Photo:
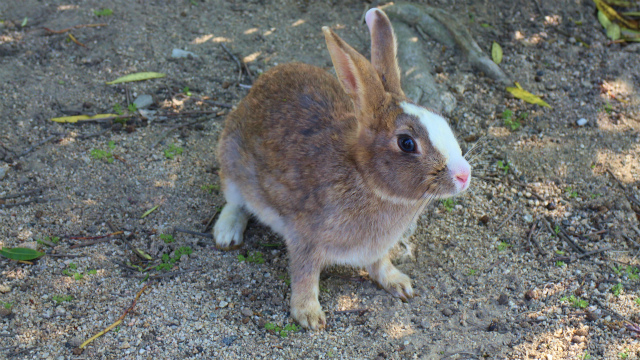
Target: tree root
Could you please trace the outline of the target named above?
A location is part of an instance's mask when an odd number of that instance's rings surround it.
[[[403,82],[407,91],[407,95],[414,100],[438,110],[438,106],[443,107],[441,96],[436,96],[440,92],[429,72],[429,66],[419,45],[416,35],[408,26],[416,27],[447,47],[459,47],[472,66],[496,81],[506,85],[512,84],[510,78],[487,56],[473,39],[468,30],[449,14],[443,10],[427,6],[403,2],[384,7],[385,11],[392,21],[398,38],[400,62],[401,69],[405,69],[403,75]],[[405,52],[409,55],[401,55]],[[420,82],[420,87],[416,84]]]

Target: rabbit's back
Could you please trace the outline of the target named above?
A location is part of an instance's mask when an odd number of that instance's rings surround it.
[[[315,211],[336,202],[336,185],[349,183],[347,178],[353,175],[345,165],[348,160],[346,134],[352,133],[357,124],[353,112],[353,105],[334,77],[320,68],[300,63],[279,65],[260,76],[249,93],[228,117],[218,146],[218,157],[224,178],[233,181],[249,204],[276,209],[279,216]]]

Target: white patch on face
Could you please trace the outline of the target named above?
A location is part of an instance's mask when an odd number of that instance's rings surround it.
[[[407,102],[403,102],[399,104],[406,114],[416,116],[427,130],[431,144],[442,154],[448,164],[450,159],[462,157],[461,149],[450,128],[446,120],[442,117],[422,107]]]

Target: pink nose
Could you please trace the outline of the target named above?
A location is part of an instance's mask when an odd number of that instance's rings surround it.
[[[455,179],[464,185],[467,181],[469,177],[469,172],[468,170],[464,170],[459,173],[455,175]]]

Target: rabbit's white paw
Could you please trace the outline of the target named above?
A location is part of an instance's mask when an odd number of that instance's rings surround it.
[[[323,329],[326,325],[326,317],[317,299],[308,299],[308,301],[295,304],[292,303],[291,312],[292,317],[305,329],[316,330]]]
[[[394,296],[399,298],[406,302],[410,298],[414,297],[414,291],[411,284],[411,279],[406,275],[400,271],[389,261],[388,257],[386,257],[368,267],[368,271],[371,278],[381,287]]]
[[[243,234],[248,222],[249,216],[240,205],[227,204],[223,209],[216,223],[215,224],[213,233],[217,247],[221,249],[229,249],[237,247],[242,244],[243,238]]]

